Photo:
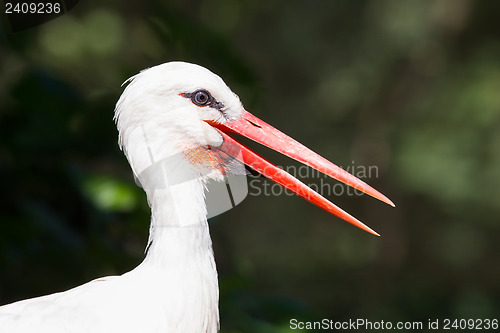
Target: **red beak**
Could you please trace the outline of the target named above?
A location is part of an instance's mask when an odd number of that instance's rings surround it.
[[[220,130],[225,142],[218,148],[236,158],[258,172],[289,190],[321,208],[358,227],[372,234],[379,236],[376,232],[331,202],[282,169],[276,166],[226,134],[232,132],[242,135],[309,166],[331,177],[355,188],[394,207],[391,200],[359,179],[322,157],[280,131],[244,110],[241,118],[221,124],[210,124]]]

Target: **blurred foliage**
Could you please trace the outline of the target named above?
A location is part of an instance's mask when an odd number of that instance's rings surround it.
[[[250,1],[208,0],[129,2],[113,1],[81,1],[70,13],[38,27],[13,34],[5,23],[0,32],[0,172],[3,190],[0,196],[0,303],[67,289],[99,276],[122,273],[135,267],[142,259],[147,239],[149,211],[143,191],[135,185],[127,163],[116,143],[117,133],[112,120],[114,105],[121,92],[121,82],[144,68],[174,59],[198,63],[221,75],[240,97],[247,108],[339,165],[377,165],[379,178],[366,180],[391,198],[398,205],[394,209],[368,198],[343,196],[331,199],[384,235],[378,239],[342,223],[299,198],[251,196],[237,208],[210,221],[220,279],[222,332],[288,332],[290,318],[306,320],[364,318],[389,321],[437,318],[492,318],[500,314],[500,193],[500,3],[489,1],[453,0],[421,1]],[[294,162],[256,145],[256,149],[281,166]]]

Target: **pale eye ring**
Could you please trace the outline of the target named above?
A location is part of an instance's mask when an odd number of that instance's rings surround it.
[[[206,106],[211,104],[213,100],[213,98],[209,92],[205,90],[197,90],[192,94],[191,99],[191,100],[195,105],[200,106]]]

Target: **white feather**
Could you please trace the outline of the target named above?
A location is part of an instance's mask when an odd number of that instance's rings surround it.
[[[193,151],[197,154],[208,153],[206,146],[218,146],[223,142],[220,134],[203,120],[222,122],[238,118],[244,110],[239,99],[220,78],[203,67],[181,62],[172,62],[145,70],[130,79],[116,106],[115,118],[119,132],[119,142],[128,159],[133,171],[145,190],[152,210],[149,247],[144,261],[132,271],[119,276],[101,278],[64,292],[22,301],[0,307],[0,332],[26,332],[50,333],[103,332],[217,332],[219,324],[217,275],[206,216],[207,211],[203,196],[205,183],[209,179],[221,179],[222,175],[217,168],[206,170],[206,165],[194,163],[189,158]],[[224,104],[222,111],[198,107],[180,94],[193,92],[199,89],[206,89],[219,101]]]

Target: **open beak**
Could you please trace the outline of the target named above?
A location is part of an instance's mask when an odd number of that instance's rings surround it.
[[[388,204],[394,206],[391,200],[359,179],[317,154],[298,142],[248,112],[244,111],[240,119],[219,124],[209,123],[218,129],[224,139],[224,143],[218,148],[229,155],[239,159],[243,163],[294,193],[323,209],[356,226],[372,234],[379,236],[376,232],[337,206],[282,169],[271,163],[231,137],[227,133],[236,133],[253,140],[315,169],[354,188]]]

